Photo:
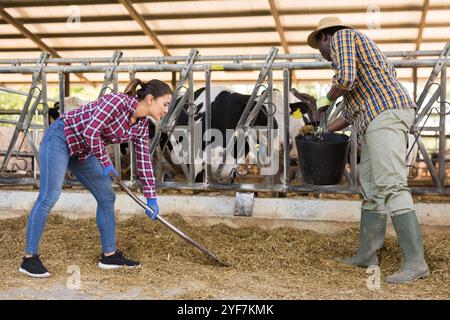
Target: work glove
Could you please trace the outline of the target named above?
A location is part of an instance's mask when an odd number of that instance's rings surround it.
[[[320,112],[326,112],[330,106],[333,102],[334,101],[329,100],[327,96],[326,95],[317,99],[316,102],[317,110]]]
[[[109,177],[111,173],[112,174],[116,177],[119,177],[119,175],[118,173],[112,164],[109,165],[103,168],[103,174],[105,177]]]
[[[153,214],[150,210],[146,210],[147,217],[148,215],[152,221],[156,220],[157,216],[159,213],[159,208],[157,202],[157,198],[147,198],[147,205],[151,210],[152,208]]]

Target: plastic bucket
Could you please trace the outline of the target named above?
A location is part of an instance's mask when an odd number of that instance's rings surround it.
[[[302,177],[304,182],[308,184],[319,185],[333,185],[339,183],[344,173],[349,147],[349,136],[343,134],[329,133],[313,134],[299,135],[295,138]]]

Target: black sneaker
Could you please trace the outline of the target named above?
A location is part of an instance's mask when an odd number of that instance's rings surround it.
[[[98,265],[99,267],[103,269],[115,269],[121,267],[139,267],[141,263],[124,258],[122,253],[118,249],[114,254],[110,256],[106,256],[102,253],[102,257]]]
[[[43,278],[50,277],[50,274],[43,264],[39,258],[39,255],[36,254],[29,258],[25,257],[24,256],[23,261],[19,269],[19,272],[23,273],[31,277],[39,278]]]

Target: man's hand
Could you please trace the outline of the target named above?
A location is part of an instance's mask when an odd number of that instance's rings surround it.
[[[327,96],[326,95],[321,97],[316,100],[316,105],[319,112],[323,112],[327,111],[330,106],[333,102],[334,101],[329,100]]]
[[[344,129],[350,125],[349,123],[345,121],[342,117],[338,117],[329,124],[328,125],[327,132],[331,132],[340,131]]]
[[[157,216],[159,213],[159,208],[157,202],[157,198],[147,198],[147,205],[153,212],[153,214],[150,210],[146,210],[147,217],[148,215],[152,221],[156,220]]]

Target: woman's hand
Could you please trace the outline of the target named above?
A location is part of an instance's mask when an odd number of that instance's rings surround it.
[[[119,175],[118,173],[112,164],[110,165],[109,165],[103,168],[103,175],[106,177],[110,176],[110,174],[112,174],[116,177],[119,177]]]

